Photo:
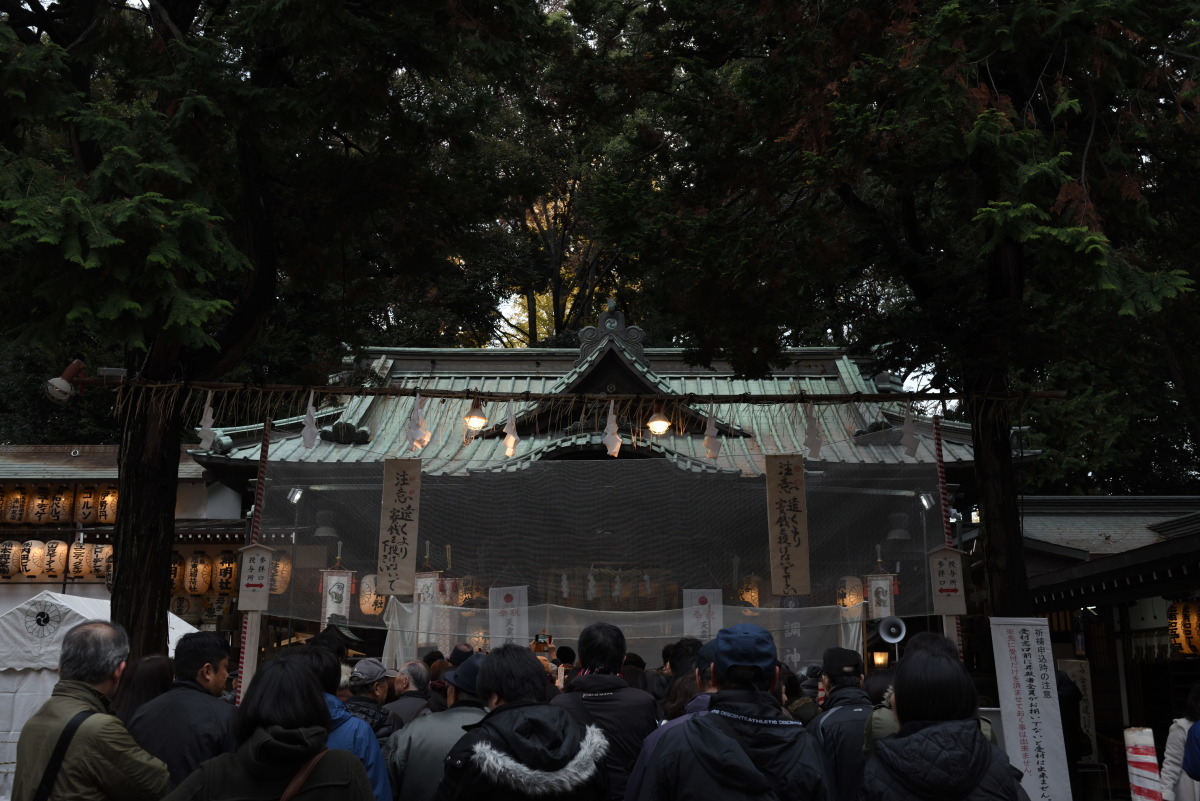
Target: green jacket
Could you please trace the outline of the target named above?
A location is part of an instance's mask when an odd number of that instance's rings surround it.
[[[166,764],[139,748],[117,717],[110,714],[108,699],[89,685],[76,680],[60,680],[45,703],[25,724],[19,737],[12,801],[31,801],[60,735],[70,719],[80,711],[89,710],[96,713],[87,718],[77,730],[67,750],[48,801],[158,801],[167,790],[168,772]]]

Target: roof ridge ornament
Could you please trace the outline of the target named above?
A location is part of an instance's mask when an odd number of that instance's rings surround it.
[[[596,326],[587,326],[579,331],[580,349],[580,357],[573,363],[577,366],[585,361],[608,340],[615,340],[639,362],[647,364],[644,354],[644,330],[637,326],[627,326],[624,314],[615,309],[615,301],[609,298],[606,308],[600,315]]]

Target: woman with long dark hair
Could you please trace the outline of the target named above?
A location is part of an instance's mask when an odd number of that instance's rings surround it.
[[[1182,769],[1185,747],[1188,731],[1200,717],[1200,682],[1196,682],[1191,688],[1185,705],[1184,716],[1174,720],[1168,734],[1165,747],[1161,775],[1162,795],[1163,801],[1200,801],[1200,783],[1190,778]]]
[[[954,655],[931,650],[906,656],[894,672],[892,705],[901,728],[895,735],[875,741],[873,753],[866,765],[860,797],[861,801],[1029,801],[1021,785],[1022,773],[1011,765],[1005,753],[986,739],[976,718],[978,696],[969,674]]]
[[[229,799],[293,799],[300,801],[371,801],[374,797],[369,779],[359,759],[347,751],[325,749],[330,719],[324,696],[314,673],[298,659],[276,659],[265,664],[255,675],[238,710],[234,725],[238,751],[208,760],[166,797],[171,801],[225,801]]]
[[[174,679],[172,660],[166,655],[150,655],[128,664],[122,678],[112,705],[113,712],[127,728],[135,712],[144,704],[169,690]]]

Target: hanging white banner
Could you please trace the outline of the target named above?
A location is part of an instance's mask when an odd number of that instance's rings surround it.
[[[865,577],[865,585],[869,607],[869,618],[874,619],[880,619],[894,615],[893,574],[874,574]]]
[[[1070,799],[1071,794],[1048,624],[1047,620],[1035,618],[990,618],[1005,746],[1009,761],[1023,773],[1022,786],[1032,799]]]
[[[808,595],[810,591],[809,541],[803,456],[796,454],[782,454],[765,456],[765,471],[768,519],[769,549],[771,560],[771,593],[777,596]]]
[[[684,621],[683,629],[685,637],[693,637],[705,642],[713,638],[723,626],[723,616],[722,593],[720,589],[683,589],[682,594],[682,602]]]
[[[343,570],[322,570],[322,602],[321,625],[329,624],[330,615],[340,615],[342,625],[348,623],[351,598],[351,592],[353,577],[353,571]]]
[[[530,641],[528,614],[528,586],[523,586],[489,588],[489,635],[492,648],[509,643],[528,645]]]
[[[416,548],[419,525],[421,466],[421,459],[386,459],[384,463],[377,571],[378,580],[377,593],[389,595],[408,595],[415,592]]]

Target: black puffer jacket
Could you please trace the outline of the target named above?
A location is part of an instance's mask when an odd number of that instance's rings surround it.
[[[860,798],[865,801],[1030,801],[1020,784],[1022,773],[1009,763],[1007,756],[981,733],[978,720],[905,724],[897,734],[875,742],[873,755],[866,765]]]
[[[344,706],[349,713],[369,724],[383,748],[391,734],[403,726],[403,722],[398,716],[382,707],[369,698],[357,696],[353,696],[344,701]]]
[[[807,725],[821,745],[825,758],[831,798],[837,801],[857,801],[865,760],[863,747],[866,721],[873,709],[870,697],[859,687],[835,687],[826,698],[824,711]]]
[[[597,727],[581,725],[566,711],[539,702],[519,701],[498,706],[476,724],[462,727],[466,733],[446,756],[444,776],[435,797],[439,801],[522,801],[569,797],[573,801],[604,801],[609,795],[602,764],[607,748],[605,737]]]
[[[724,690],[712,696],[708,714],[698,715],[663,733],[645,773],[638,796],[639,801],[694,801],[716,799],[723,801],[775,800],[786,801],[824,801],[828,800],[822,755],[814,737],[798,722],[790,718],[774,698],[766,693],[749,690]]]

